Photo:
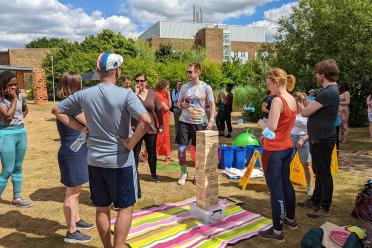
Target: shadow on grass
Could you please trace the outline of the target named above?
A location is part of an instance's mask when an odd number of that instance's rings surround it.
[[[177,180],[173,177],[172,177],[161,175],[160,177],[159,175],[160,181],[160,183],[175,183],[176,181]],[[152,180],[150,175],[148,174],[144,174],[140,173],[139,176],[141,181],[152,182],[154,181]]]
[[[32,233],[37,235],[46,236],[53,234],[60,229],[66,228],[58,222],[50,220],[43,218],[33,218],[14,210],[13,210],[1,215],[0,216],[0,228],[14,229],[19,232],[23,232]],[[38,245],[34,247],[39,247]]]
[[[246,190],[252,190],[256,192],[268,192],[268,188],[265,182],[263,181],[252,179],[250,179],[247,185]],[[239,189],[241,188],[239,185],[240,179],[238,180],[231,180],[228,182],[221,183],[220,186],[225,187],[234,187]]]
[[[58,186],[60,187],[46,188],[42,188],[38,189],[30,195],[30,199],[34,201],[53,201],[63,203],[64,201],[65,194],[66,190],[66,188],[62,186]],[[79,203],[82,204],[89,205],[87,206],[92,206],[91,202],[89,198],[90,194],[91,193],[83,188],[82,188],[79,199]]]
[[[54,234],[52,236],[44,237],[38,238],[40,237],[27,237],[25,234],[21,233],[12,233],[10,234],[5,236],[0,239],[0,246],[6,248],[23,248],[27,246],[28,247],[70,247],[77,248],[92,247],[88,245],[76,244],[64,244],[63,241],[64,237],[62,235]]]

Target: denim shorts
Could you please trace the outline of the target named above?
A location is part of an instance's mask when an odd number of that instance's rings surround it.
[[[372,122],[372,113],[368,113],[368,118],[369,122]]]
[[[299,156],[301,164],[302,163],[310,163],[311,161],[311,157],[309,145],[309,142],[307,141],[304,142],[302,147],[299,149],[296,148],[296,145],[298,142],[304,135],[295,135],[291,134],[291,138],[294,145],[294,151],[293,156],[294,156],[296,151],[298,151]]]

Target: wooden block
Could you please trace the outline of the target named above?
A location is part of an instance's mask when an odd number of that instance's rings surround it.
[[[203,174],[208,174],[215,173],[219,172],[217,170],[217,168],[213,168],[215,167],[211,168],[196,168],[196,173],[195,173],[196,175]]]
[[[218,188],[218,179],[213,180],[209,181],[204,180],[200,178],[198,178],[200,179],[196,181],[196,185],[197,189],[195,190],[207,190],[213,188]]]
[[[196,175],[196,180],[201,179],[201,180],[210,181],[218,180],[218,174],[216,169],[214,170],[212,170],[208,172],[202,171],[198,172]]]
[[[196,146],[205,145],[207,145],[218,144],[219,142],[218,136],[216,137],[197,137],[196,140]]]
[[[217,136],[218,138],[218,131],[208,130],[205,130],[201,131],[197,131],[196,134],[197,138],[199,136],[206,137]]]
[[[207,160],[207,159],[203,161],[199,160],[196,161],[195,165],[197,169],[205,169],[218,168],[218,159],[213,159]]]
[[[209,154],[205,154],[205,155],[198,153],[196,155],[196,160],[204,161],[207,160],[212,160],[217,159],[218,161],[218,153],[216,152],[210,152]]]
[[[198,202],[197,200],[197,206],[203,209],[208,209],[213,207],[217,205],[218,205],[218,198],[216,199],[205,201],[200,201]]]
[[[207,190],[202,191],[197,189],[196,192],[196,196],[203,198],[209,198],[218,197],[218,187],[214,187],[214,188]]]
[[[196,155],[202,156],[202,157],[206,156],[210,156],[214,155],[218,156],[218,146],[211,145],[211,147],[202,146],[196,147]]]

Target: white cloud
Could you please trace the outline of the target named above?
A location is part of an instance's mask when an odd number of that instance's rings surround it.
[[[192,21],[194,1],[204,6],[204,18],[205,22],[216,23],[220,23],[229,18],[238,18],[244,15],[250,15],[254,14],[257,7],[276,0],[234,0],[228,1],[212,0],[121,0],[118,6],[118,11],[121,15],[105,16],[102,12],[98,10],[88,13],[81,8],[77,8],[69,4],[63,4],[56,0],[15,0],[11,1],[7,0],[0,0],[0,50],[3,49],[17,47],[22,47],[33,39],[43,37],[57,37],[66,38],[71,41],[81,41],[85,36],[100,33],[102,29],[107,28],[123,34],[127,37],[135,37],[139,35],[139,32],[160,20],[185,21]],[[256,26],[266,26],[267,40],[273,40],[272,36],[276,31],[278,19],[282,16],[291,12],[291,7],[296,4],[291,3],[282,5],[280,8],[268,10],[264,12],[264,20],[249,24]]]
[[[292,7],[299,5],[296,1],[295,3],[291,3],[283,4],[281,7],[273,9],[267,10],[264,13],[264,20],[258,21],[248,25],[249,26],[256,26],[265,27],[266,35],[266,41],[271,42],[269,41],[274,41],[274,37],[273,37],[276,33],[278,26],[278,22],[280,18],[286,15],[288,15],[292,13]]]
[[[103,29],[108,28],[116,32],[119,32],[128,37],[138,36],[137,27],[128,17],[115,15],[107,17],[104,17],[102,12],[98,11],[94,11],[90,14],[86,13],[83,9],[74,7],[70,5],[65,5],[56,0],[14,0],[12,1],[0,1],[0,49],[18,47],[22,47],[33,39],[43,37],[57,37],[66,38],[72,41],[76,40],[81,41],[85,36],[99,33]]]
[[[257,6],[263,5],[274,0],[232,0],[228,1],[214,0],[203,0],[199,1],[187,0],[128,0],[128,3],[124,4],[126,11],[129,7],[130,16],[134,18],[140,25],[147,25],[152,24],[160,20],[187,21],[192,21],[193,15],[193,6],[194,2],[204,7],[204,16],[205,22],[218,23],[222,23],[225,19],[233,17],[238,18],[243,15],[250,15],[254,13]]]

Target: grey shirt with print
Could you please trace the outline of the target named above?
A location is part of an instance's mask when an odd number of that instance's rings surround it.
[[[197,82],[199,83],[194,84],[190,82],[182,86],[178,100],[178,104],[185,100],[190,103],[190,108],[182,108],[182,112],[180,117],[180,121],[187,123],[194,124],[202,124],[206,123],[206,114],[205,110],[207,105],[210,106],[214,105],[214,97],[212,89],[209,85],[202,81]]]
[[[136,118],[143,113],[147,112],[138,98],[132,91],[107,83],[99,83],[98,85],[79,91],[68,97],[58,104],[58,108],[64,113],[71,114],[77,109],[82,108],[84,112],[89,132],[89,136],[87,141],[88,151],[88,164],[91,166],[107,168],[119,168],[133,166],[135,165],[133,151],[125,148],[117,137],[120,134],[123,138],[128,138],[130,134],[130,123],[131,117]]]
[[[25,99],[20,93],[17,99],[16,110],[14,115],[12,119],[7,121],[3,115],[0,115],[0,126],[13,126],[22,125],[24,124],[23,109],[27,104]],[[9,108],[11,105],[11,101],[8,100],[4,98],[5,99],[0,99],[0,108]]]

